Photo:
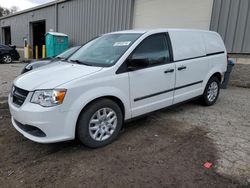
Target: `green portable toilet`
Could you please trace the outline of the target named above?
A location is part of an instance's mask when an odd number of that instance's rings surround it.
[[[45,36],[46,42],[46,57],[54,57],[66,50],[68,47],[68,36],[66,34],[54,32],[50,32],[46,33],[46,38]]]

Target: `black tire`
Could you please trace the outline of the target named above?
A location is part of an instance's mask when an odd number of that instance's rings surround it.
[[[7,64],[12,63],[13,59],[12,58],[9,54],[6,54],[2,57],[1,62]]]
[[[76,133],[79,140],[82,143],[86,146],[92,148],[97,148],[102,147],[111,143],[118,135],[123,123],[123,114],[119,106],[113,101],[109,99],[102,99],[95,101],[89,105],[84,109],[80,115],[77,125]],[[92,116],[99,110],[104,108],[108,108],[111,109],[115,112],[117,119],[116,127],[110,137],[105,140],[101,141],[98,141],[91,137],[90,128],[89,126]]]
[[[12,63],[13,59],[12,59],[11,55],[7,54],[5,55],[4,55],[2,59],[3,63],[7,64]]]
[[[203,94],[201,98],[201,101],[204,106],[210,106],[214,104],[217,100],[220,92],[220,84],[221,86],[219,79],[216,77],[211,77],[208,82],[205,89]],[[211,85],[212,84],[213,84],[216,83],[218,88],[217,94],[215,98],[213,100],[209,100],[208,94],[209,90],[209,88]]]

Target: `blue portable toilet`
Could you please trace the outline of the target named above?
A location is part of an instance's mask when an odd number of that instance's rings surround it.
[[[66,50],[68,47],[68,35],[62,33],[52,32],[48,32],[45,37],[46,47],[46,57],[54,57]]]

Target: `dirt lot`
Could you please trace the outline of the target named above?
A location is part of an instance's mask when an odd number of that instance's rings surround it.
[[[26,64],[22,63],[16,63],[14,64],[0,64],[0,99],[7,96],[10,90],[11,85],[13,80],[20,74],[22,69]]]
[[[231,75],[230,81],[231,85],[247,88],[250,88],[250,64],[245,64],[247,65],[241,64],[243,65],[236,65],[233,70],[232,77]]]
[[[222,90],[221,95],[216,105],[209,107],[204,107],[194,102],[189,103],[172,108],[159,111],[139,120],[127,124],[125,129],[114,143],[104,148],[93,150],[84,147],[75,141],[45,145],[38,144],[28,140],[14,130],[10,122],[10,116],[7,109],[0,109],[0,186],[5,187],[103,187],[218,187],[250,187],[250,116],[250,89],[231,86],[228,90]],[[204,169],[203,164],[208,161],[213,163],[213,167],[209,169]]]

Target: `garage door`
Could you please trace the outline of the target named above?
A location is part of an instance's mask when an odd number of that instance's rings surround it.
[[[209,29],[212,10],[213,0],[135,0],[133,27],[136,28],[190,28],[205,29]]]

